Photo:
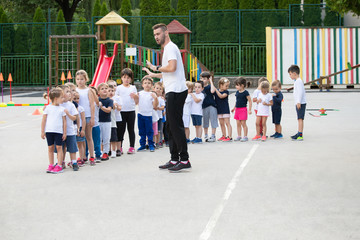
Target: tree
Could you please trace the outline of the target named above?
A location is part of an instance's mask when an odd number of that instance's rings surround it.
[[[360,14],[360,0],[327,0],[326,3],[333,11],[343,14],[350,12],[350,11],[359,16]]]
[[[101,5],[100,0],[96,0],[94,4],[94,5],[92,13],[92,17],[96,17],[101,16],[100,11],[101,13]]]
[[[58,23],[55,27],[55,35],[66,35],[67,33],[67,28],[66,28],[64,15],[61,9],[60,9],[57,16],[56,22]],[[62,23],[64,24],[61,24]]]
[[[159,4],[160,8],[159,7],[158,15],[162,16],[165,15],[167,16],[172,14],[170,14],[171,9],[170,0],[159,0]]]
[[[65,21],[66,22],[72,22],[73,16],[79,3],[82,0],[55,0],[58,4],[62,10],[64,15]],[[68,30],[70,33],[70,26],[72,25],[68,25]]]
[[[225,0],[223,3],[223,9],[236,9],[238,8],[238,4],[237,1],[231,0]]]
[[[109,10],[108,10],[106,2],[104,1],[101,6],[100,15],[100,16],[104,16],[108,14],[109,12]]]
[[[15,30],[14,29],[14,25],[12,24],[2,25],[2,31],[1,36],[2,34],[2,39],[0,47],[1,49],[0,53],[5,54],[9,54],[13,53],[13,43]],[[12,23],[12,21],[7,15],[1,6],[0,7],[0,23]]]
[[[340,17],[338,13],[333,11],[328,7],[326,7],[325,11],[326,15],[324,19],[324,26],[339,26],[339,19]]]
[[[303,18],[304,26],[321,26],[322,24],[321,14],[322,10],[321,0],[305,0],[304,3],[307,4],[320,4],[318,5],[304,5],[304,9]]]
[[[44,53],[45,46],[44,45],[45,29],[43,24],[34,24],[32,28],[31,50],[31,53],[37,54],[41,54]],[[42,9],[38,7],[35,12],[33,20],[34,23],[42,23],[46,22]]]
[[[123,1],[125,0],[110,0],[109,2],[109,6],[111,10],[117,10],[121,8],[124,3]],[[131,7],[131,4],[130,5]]]
[[[159,8],[159,1],[157,0],[141,0],[140,5],[140,10],[141,8],[140,15],[143,16],[152,16],[156,15],[157,12]]]
[[[189,14],[189,10],[192,10],[197,9],[197,2],[193,0],[178,0],[177,7],[177,15],[187,15]]]
[[[14,53],[21,54],[28,54],[29,52],[29,39],[28,30],[26,26],[27,25],[19,25],[15,31],[14,46]]]
[[[132,16],[132,14],[131,9],[132,9],[130,0],[123,0],[122,3],[120,11],[120,15],[123,16]]]

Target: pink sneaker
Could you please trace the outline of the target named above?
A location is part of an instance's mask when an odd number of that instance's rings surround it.
[[[132,147],[130,147],[127,153],[128,154],[134,154],[135,153],[135,149]]]
[[[57,165],[56,165],[52,171],[50,172],[55,174],[62,173],[63,172],[63,168],[61,166]]]
[[[54,168],[54,166],[50,164],[48,167],[49,168],[45,171],[48,173],[51,173]]]
[[[266,136],[264,134],[261,138],[261,141],[266,141]]]
[[[251,139],[254,140],[260,140],[261,138],[261,136],[260,135],[256,135],[256,136]]]
[[[222,137],[217,140],[219,141],[223,141],[227,138],[224,136],[222,136]]]

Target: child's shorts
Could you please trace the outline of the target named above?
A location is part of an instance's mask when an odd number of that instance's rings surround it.
[[[117,128],[116,127],[112,127],[111,129],[111,133],[110,142],[117,142],[118,141],[117,132]]]
[[[152,123],[153,133],[154,137],[156,135],[158,135],[158,122],[157,121]]]
[[[164,124],[161,117],[158,121],[158,132],[161,133],[163,132],[163,126]]]
[[[48,146],[51,146],[55,144],[55,145],[62,146],[63,143],[62,138],[63,134],[58,133],[54,133],[50,132],[51,133],[46,133],[46,138]]]
[[[272,113],[272,120],[273,124],[277,124],[276,125],[280,124],[281,120],[282,112],[281,108],[280,110],[274,111]]]
[[[86,139],[84,135],[84,137],[78,136],[76,136],[76,141],[79,142],[85,142]],[[80,127],[79,131],[80,130],[81,133],[82,127]]]
[[[191,115],[192,121],[194,126],[201,126],[202,124],[202,116],[200,115],[192,115],[194,114]]]
[[[295,106],[297,114],[297,119],[303,119],[304,121],[305,112],[306,108],[306,104],[301,104],[301,106],[299,110],[295,104]]]
[[[76,141],[76,135],[69,135],[71,136],[67,136],[66,140],[64,142],[64,146],[66,146],[67,150],[67,152],[71,153],[75,153],[78,152],[77,142]]]
[[[218,127],[217,110],[214,106],[209,106],[203,109],[203,126],[204,128],[208,128],[209,126],[209,121],[211,122],[211,126],[212,128],[216,128]]]
[[[190,124],[190,115],[186,114],[183,115],[183,120],[184,126],[185,128],[189,128]]]
[[[218,119],[230,118],[230,114],[218,114]]]
[[[248,112],[247,107],[243,107],[241,108],[235,108],[235,112],[234,119],[237,120],[247,120],[248,118]]]

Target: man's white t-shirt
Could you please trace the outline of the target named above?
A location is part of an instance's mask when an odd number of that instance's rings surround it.
[[[176,60],[177,64],[176,70],[173,72],[163,72],[162,75],[164,85],[165,93],[171,92],[180,93],[186,90],[187,90],[187,88],[185,82],[186,80],[184,71],[184,67],[182,62],[182,58],[179,50],[177,46],[171,41],[164,47],[164,51],[162,59],[162,65],[163,67],[168,65],[170,60]]]
[[[158,98],[159,104],[158,106],[160,107],[165,106],[165,102],[163,98],[159,96]],[[162,119],[163,117],[162,110],[157,110],[158,115],[159,119]]]
[[[264,95],[261,91],[258,95],[257,99],[261,99],[262,101],[262,102],[258,104],[258,111],[257,116],[269,116],[270,112],[270,106],[265,105],[263,104],[264,102],[268,104],[273,100],[272,95],[269,93],[268,93]]]
[[[143,116],[152,116],[153,112],[153,102],[154,98],[151,96],[152,92],[147,92],[143,90],[139,92],[139,102],[138,107],[139,105],[139,111],[137,112]]]
[[[193,100],[193,97],[189,94],[188,94],[186,99],[185,102],[183,110],[183,115],[190,115],[191,113],[191,108]]]
[[[129,95],[132,93],[137,93],[136,87],[132,85],[131,85],[128,87],[126,87],[122,85],[121,85],[117,87],[115,95],[120,97],[122,105],[122,109],[121,112],[128,112],[135,111],[135,107],[136,105],[134,99]]]
[[[77,130],[74,125],[72,120],[67,116],[66,115],[67,131],[67,136],[70,136],[77,135]],[[78,111],[73,103],[69,101],[60,104],[61,107],[63,107],[69,111],[70,115],[78,115]]]
[[[201,99],[201,101],[197,103],[193,100],[193,101],[191,105],[191,114],[194,115],[198,115],[202,116],[203,114],[202,104],[205,96],[204,95],[203,93],[198,93],[200,94],[194,93],[195,97],[199,99]]]
[[[63,116],[66,116],[66,113],[64,112],[65,108],[60,106],[50,105],[48,105],[45,109],[43,113],[45,115],[47,115],[46,123],[45,128],[45,132],[48,133],[58,133],[63,134]]]

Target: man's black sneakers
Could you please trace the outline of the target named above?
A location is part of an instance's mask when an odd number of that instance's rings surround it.
[[[185,164],[180,161],[181,162],[178,162],[175,166],[168,168],[169,171],[174,172],[178,172],[182,170],[187,170],[191,169],[191,166],[190,161],[186,161],[188,162]]]
[[[162,165],[159,166],[160,169],[168,169],[175,166],[177,164],[175,163],[176,164],[171,163],[171,161],[167,162],[166,164]]]

